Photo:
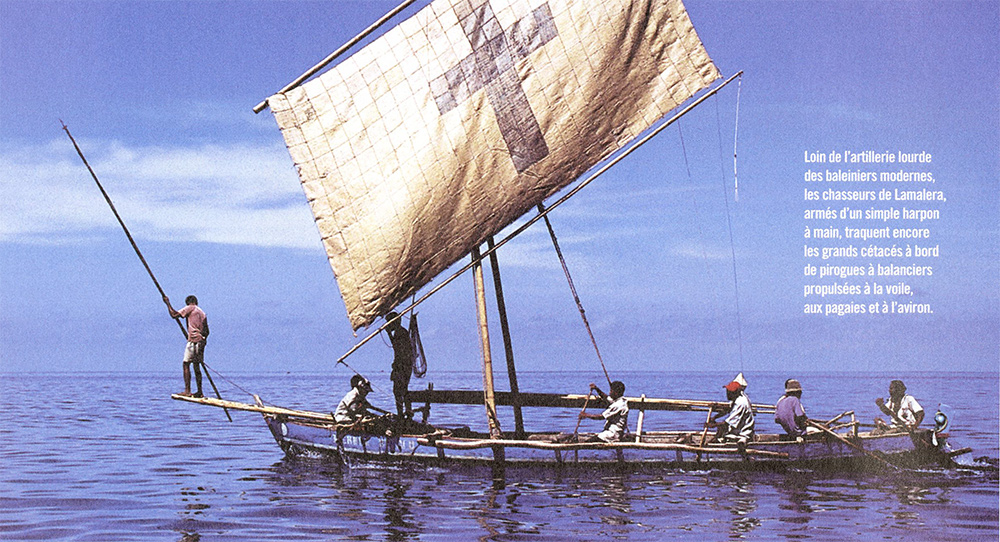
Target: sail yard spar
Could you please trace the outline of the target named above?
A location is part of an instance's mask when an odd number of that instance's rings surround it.
[[[268,99],[303,184],[353,328],[366,327],[480,244],[615,151],[719,77],[679,0],[606,1],[602,0],[436,0],[321,76]]]

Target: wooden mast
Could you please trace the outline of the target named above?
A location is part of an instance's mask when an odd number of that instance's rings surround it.
[[[496,410],[491,353],[486,306],[485,291],[480,252],[478,246],[472,249],[471,256],[474,262],[473,271],[479,329],[483,359],[484,401],[489,426],[490,438],[495,439],[501,438],[501,430]]]
[[[487,240],[487,245],[491,252],[489,254],[494,283],[502,335],[503,339],[511,394],[513,399],[513,404],[515,428],[515,439],[524,439],[524,427],[520,396],[512,345],[505,304],[498,261],[494,247],[494,241],[491,235]]]

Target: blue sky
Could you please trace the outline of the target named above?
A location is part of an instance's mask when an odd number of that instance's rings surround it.
[[[609,370],[893,371],[940,370],[997,370],[1000,357],[1000,246],[998,242],[1000,151],[1000,6],[995,2],[740,2],[688,0],[688,11],[709,53],[725,76],[744,69],[739,108],[739,202],[733,202],[732,151],[736,87],[727,87],[551,216]],[[395,6],[389,2],[58,1],[8,0],[0,4],[0,371],[176,371],[183,344],[158,295],[59,126],[61,118],[74,133],[177,308],[189,292],[198,295],[213,325],[207,360],[221,372],[280,371],[349,374],[333,362],[356,342],[287,152],[270,113],[253,114],[251,108]],[[932,279],[911,281],[935,312],[930,317],[828,318],[802,315],[803,152],[834,149],[928,151],[934,155],[932,170],[949,198],[933,231],[943,251]],[[600,370],[543,226],[536,226],[499,253],[520,368]],[[471,277],[463,277],[418,310],[431,370],[479,368]],[[391,353],[378,337],[349,361],[367,374],[387,373]]]

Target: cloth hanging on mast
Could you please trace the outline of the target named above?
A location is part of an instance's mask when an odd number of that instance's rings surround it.
[[[618,149],[719,76],[679,0],[437,0],[322,76],[268,100],[301,178],[354,329],[370,324],[479,244]]]

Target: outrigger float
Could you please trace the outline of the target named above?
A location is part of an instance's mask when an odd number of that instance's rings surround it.
[[[255,395],[255,404],[208,398],[197,398],[175,394],[171,398],[210,406],[260,413],[280,448],[290,455],[314,455],[331,457],[346,464],[414,462],[435,465],[475,465],[506,468],[549,466],[565,468],[580,467],[694,469],[716,468],[742,470],[822,469],[895,469],[929,465],[950,466],[954,457],[971,451],[967,448],[950,450],[947,433],[932,429],[886,431],[863,430],[851,410],[824,422],[812,421],[819,431],[807,435],[801,442],[785,440],[778,434],[759,434],[746,445],[719,442],[707,431],[643,431],[645,412],[658,411],[722,412],[729,403],[629,397],[629,402],[638,413],[637,429],[618,442],[588,442],[592,434],[542,433],[502,434],[500,439],[462,427],[429,425],[432,404],[481,404],[482,391],[426,390],[409,392],[411,401],[424,404],[416,409],[423,419],[397,426],[388,417],[368,418],[354,425],[336,425],[331,414],[267,406]],[[521,406],[573,409],[586,408],[589,396],[521,393],[518,401]],[[498,405],[512,405],[514,400],[508,391],[496,395]],[[774,406],[754,404],[754,410],[761,414],[773,413]]]

